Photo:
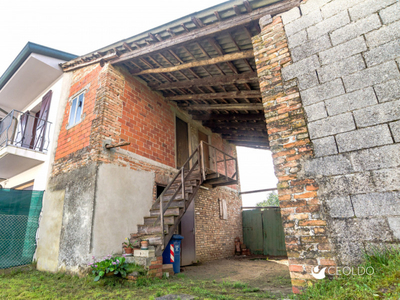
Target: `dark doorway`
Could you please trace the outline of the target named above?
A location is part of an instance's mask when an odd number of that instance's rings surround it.
[[[188,124],[182,120],[178,118],[176,118],[176,146],[177,164],[177,168],[181,168],[186,161],[189,157],[189,147],[188,128]]]

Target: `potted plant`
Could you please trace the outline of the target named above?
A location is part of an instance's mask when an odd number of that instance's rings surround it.
[[[89,265],[92,269],[92,274],[95,276],[94,281],[99,281],[103,276],[120,275],[123,277],[126,277],[127,267],[129,266],[125,262],[125,257],[113,257],[109,255],[98,261],[93,255],[93,263],[89,263]]]
[[[124,247],[125,254],[132,254],[133,252],[134,246],[135,245],[131,243],[130,239],[126,238],[124,239],[126,240],[123,244],[123,249]],[[137,243],[137,242],[138,241],[134,242]]]

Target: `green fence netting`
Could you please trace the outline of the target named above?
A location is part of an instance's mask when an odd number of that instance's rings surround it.
[[[36,234],[39,224],[39,218],[42,206],[43,191],[33,191],[4,189],[0,189],[0,269],[29,264],[32,262],[36,247]]]

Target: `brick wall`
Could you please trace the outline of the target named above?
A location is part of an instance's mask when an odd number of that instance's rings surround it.
[[[235,237],[239,237],[243,242],[242,230],[241,203],[241,197],[233,189],[222,187],[208,190],[200,189],[195,199],[195,231],[196,253],[196,259],[200,261],[207,261],[233,256],[235,252],[234,241]],[[220,211],[218,199],[225,199],[228,211],[228,219],[224,220],[220,218]]]
[[[400,3],[395,0],[376,1],[370,0],[338,1],[322,1],[310,0],[284,15],[283,19],[294,63],[283,69],[284,80],[298,79],[301,97],[307,115],[310,137],[315,149],[315,157],[303,165],[305,173],[311,176],[316,176],[319,186],[318,195],[323,202],[331,236],[337,252],[336,261],[341,265],[356,264],[362,260],[363,252],[373,245],[398,243],[400,238],[400,195],[398,191],[400,186],[400,139],[400,71]]]
[[[278,179],[278,192],[285,235],[286,248],[289,260],[289,267],[294,292],[299,292],[301,288],[305,286],[307,280],[312,279],[310,272],[314,266],[335,266],[329,238],[326,231],[326,221],[322,212],[321,202],[317,195],[318,187],[314,176],[308,176],[303,172],[302,164],[313,156],[313,151],[306,124],[306,118],[300,97],[297,80],[283,81],[281,73],[282,68],[290,65],[292,61],[289,51],[286,37],[281,18],[277,17],[271,19],[267,16],[259,22],[265,25],[258,36],[253,37],[253,45],[269,138],[276,175]],[[269,18],[271,23],[267,24]]]

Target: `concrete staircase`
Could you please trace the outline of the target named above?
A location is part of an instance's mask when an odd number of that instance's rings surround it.
[[[212,146],[202,141],[180,170],[151,207],[149,216],[144,217],[144,222],[138,226],[138,232],[131,234],[131,241],[134,242],[138,240],[145,240],[149,241],[149,245],[155,246],[156,252],[156,256],[160,256],[174,233],[177,229],[183,216],[196,194],[202,184],[212,188],[218,186],[236,184],[238,180],[237,171],[237,162],[235,158]],[[204,147],[213,147],[215,152],[220,152],[223,157],[220,161],[215,160],[214,170],[206,166],[205,167],[204,152]],[[227,162],[231,160],[235,160],[235,172],[229,178]],[[223,163],[222,172],[219,173],[215,171],[220,163]]]

